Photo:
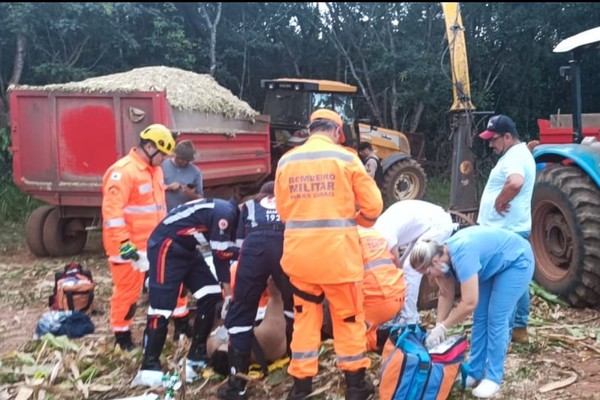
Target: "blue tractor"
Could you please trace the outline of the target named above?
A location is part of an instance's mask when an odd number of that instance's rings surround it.
[[[561,41],[554,49],[555,53],[570,53],[569,65],[560,69],[562,75],[571,82],[574,101],[573,114],[564,116],[556,115],[552,120],[538,120],[540,131],[540,144],[533,148],[533,154],[538,166],[538,170],[532,203],[532,230],[530,239],[534,250],[536,261],[535,279],[545,289],[562,297],[577,307],[594,306],[600,304],[600,114],[582,114],[582,107],[580,63],[589,51],[598,49],[600,45],[600,26],[580,33]]]

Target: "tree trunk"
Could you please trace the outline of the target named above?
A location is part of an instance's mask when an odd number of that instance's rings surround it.
[[[212,77],[216,76],[215,75],[216,69],[216,51],[217,31],[217,27],[221,16],[222,4],[221,2],[217,2],[217,9],[214,21],[210,20],[208,13],[204,4],[200,4],[200,8],[210,31],[210,50],[209,48],[210,64],[209,72]]]
[[[26,39],[23,34],[19,33],[16,40],[16,52],[13,67],[13,71],[12,76],[9,82],[9,86],[19,84],[21,75],[23,70],[25,53],[26,45]]]

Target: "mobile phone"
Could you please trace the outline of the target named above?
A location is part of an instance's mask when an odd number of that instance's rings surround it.
[[[187,187],[191,189],[197,188],[196,187],[197,185],[193,183],[190,183],[186,184]]]

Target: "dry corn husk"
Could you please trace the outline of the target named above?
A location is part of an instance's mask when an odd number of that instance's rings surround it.
[[[138,68],[125,72],[91,78],[82,81],[40,86],[31,86],[23,85],[11,89],[20,89],[69,92],[90,93],[122,92],[129,93],[139,91],[166,91],[168,100],[172,107],[182,110],[199,111],[232,118],[239,117],[251,118],[259,114],[246,103],[238,98],[229,90],[219,85],[213,77],[207,74],[201,74],[176,68],[163,66],[151,66]]]

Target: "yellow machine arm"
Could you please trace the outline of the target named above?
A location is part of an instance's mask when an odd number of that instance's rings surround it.
[[[459,111],[474,110],[475,108],[471,101],[471,97],[466,44],[463,25],[458,3],[443,2],[441,3],[444,15],[446,27],[446,32],[449,45],[450,62],[453,85],[453,102],[450,111]]]

